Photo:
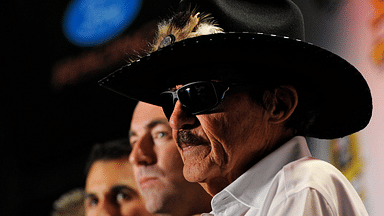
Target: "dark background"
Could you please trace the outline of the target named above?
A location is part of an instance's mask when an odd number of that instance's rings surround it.
[[[76,77],[57,86],[52,81],[56,65],[69,58],[81,58],[89,53],[99,53],[107,49],[108,44],[94,48],[82,48],[74,46],[66,40],[62,32],[62,16],[70,0],[61,1],[43,0],[38,1],[22,0],[4,1],[1,11],[2,16],[1,75],[1,160],[1,194],[2,198],[0,215],[48,215],[52,208],[52,203],[64,193],[74,188],[83,187],[85,178],[83,171],[90,148],[93,144],[125,137],[129,128],[130,118],[135,102],[102,88],[98,86],[96,81],[124,64],[123,58],[90,71],[85,75]],[[301,7],[306,21],[307,40],[321,46],[327,36],[329,26],[332,26],[332,20],[343,1],[297,0],[295,2]],[[169,6],[177,4],[178,0],[145,0],[143,9],[134,25],[123,33],[120,38],[134,33],[149,23],[169,14]],[[151,25],[142,34],[153,29]]]

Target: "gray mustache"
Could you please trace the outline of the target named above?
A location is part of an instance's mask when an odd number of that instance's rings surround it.
[[[205,143],[205,139],[204,141],[201,137],[197,136],[190,131],[188,130],[182,130],[177,133],[176,141],[179,147],[181,148],[181,146],[184,142],[184,144],[195,145],[199,145]]]

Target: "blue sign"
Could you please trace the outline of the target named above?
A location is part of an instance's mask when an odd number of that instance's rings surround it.
[[[64,15],[63,22],[63,31],[68,40],[74,44],[80,46],[93,46],[105,43],[106,42],[115,37],[125,30],[132,22],[136,17],[140,11],[142,0],[73,0],[68,7]]]

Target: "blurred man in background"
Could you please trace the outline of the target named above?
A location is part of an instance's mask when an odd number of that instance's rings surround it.
[[[139,102],[135,109],[132,117],[131,128],[129,134],[130,142],[133,149],[130,157],[130,161],[133,165],[136,181],[145,200],[147,210],[153,213],[169,214],[181,216],[194,215],[210,211],[210,204],[211,196],[207,194],[199,184],[187,182],[183,176],[183,163],[172,136],[172,132],[167,119],[160,107],[145,103]]]
[[[97,144],[93,147],[86,166],[86,174],[87,174],[85,190],[85,213],[87,216],[96,215],[129,216],[145,216],[152,215],[146,211],[144,201],[140,195],[134,179],[132,167],[128,160],[129,155],[131,150],[127,140],[118,140],[118,141],[102,144]]]

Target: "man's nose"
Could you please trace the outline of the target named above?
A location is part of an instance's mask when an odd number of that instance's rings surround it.
[[[100,202],[98,206],[97,213],[96,215],[101,216],[118,216],[120,215],[120,211],[118,206],[112,203],[107,201],[108,200],[104,200]]]
[[[169,123],[172,129],[175,130],[185,129],[190,128],[194,125],[195,125],[197,121],[196,117],[192,115],[185,111],[179,101],[178,100],[175,104],[175,106],[172,114],[169,120]]]
[[[129,161],[133,164],[138,165],[151,165],[156,163],[157,161],[156,154],[154,150],[154,143],[152,137],[150,133],[147,133],[138,140],[136,142],[133,146],[132,150],[129,157]]]

